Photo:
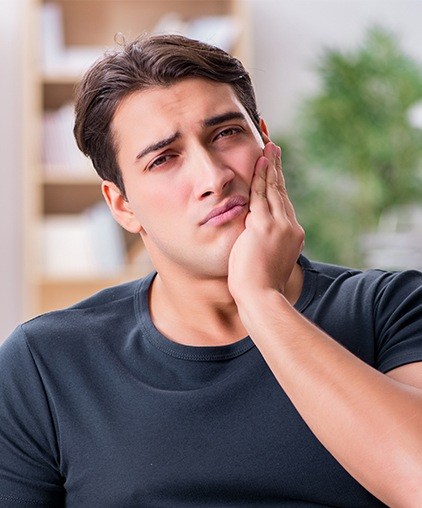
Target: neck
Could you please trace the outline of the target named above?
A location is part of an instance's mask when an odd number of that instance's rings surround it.
[[[165,272],[160,271],[155,278],[151,287],[149,304],[152,320],[159,331],[171,340],[182,344],[196,346],[214,346],[232,344],[248,335],[241,321],[236,304],[228,290],[227,277],[202,279],[184,276],[183,274],[167,276]],[[299,297],[302,286],[302,270],[297,263],[288,282],[285,295],[292,305]]]
[[[191,279],[187,281],[183,278],[167,277],[160,271],[153,282],[150,292],[150,309],[152,319],[155,325],[165,336],[174,341],[182,344],[198,346],[215,345],[225,345],[236,341],[247,335],[238,315],[236,304],[228,291],[227,279]]]

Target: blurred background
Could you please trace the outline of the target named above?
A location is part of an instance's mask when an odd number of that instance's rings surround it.
[[[142,32],[178,32],[210,42],[234,53],[242,60],[254,79],[260,112],[268,124],[273,139],[281,145],[288,188],[298,216],[307,233],[306,255],[314,259],[364,268],[374,266],[386,269],[422,268],[422,18],[422,0],[0,0],[0,152],[1,170],[0,227],[1,242],[0,341],[22,320],[51,309],[65,306],[103,287],[143,275],[152,268],[140,242],[124,233],[113,221],[101,201],[98,178],[88,162],[77,152],[72,135],[73,112],[72,107],[73,88],[83,72],[107,47],[113,46],[116,32],[131,38]]]

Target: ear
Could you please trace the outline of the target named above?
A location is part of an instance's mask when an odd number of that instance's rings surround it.
[[[260,126],[263,136],[265,144],[266,142],[267,144],[270,140],[269,131],[267,126],[263,118],[260,117],[259,124],[260,122]]]
[[[106,180],[102,182],[102,194],[115,220],[126,230],[133,233],[141,233],[142,228],[137,218],[133,212],[126,198],[122,194],[118,187],[113,183]]]

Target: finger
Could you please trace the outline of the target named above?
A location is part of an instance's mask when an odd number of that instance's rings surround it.
[[[262,136],[262,138],[264,142],[265,146],[266,145],[271,142],[271,140],[269,136],[265,133],[263,131]]]
[[[269,175],[268,180],[268,185],[275,187],[279,190],[283,190],[285,187],[284,175],[282,170],[281,151],[280,147],[271,142],[265,147],[264,154],[270,161],[270,165],[273,169]]]
[[[267,158],[261,156],[256,163],[255,170],[251,185],[249,208],[251,212],[256,213],[268,212],[267,191],[267,183],[268,167],[269,163]]]
[[[300,253],[304,247],[304,231],[297,220],[294,208],[287,193],[282,165],[281,154],[281,149],[273,143],[269,142],[264,149],[264,154],[268,159],[269,162],[267,171],[266,188],[266,194],[269,211],[276,221],[286,221],[291,225],[300,245]]]
[[[298,224],[294,207],[290,199],[287,191],[285,179],[282,165],[281,154],[281,149],[279,149],[278,156],[279,160],[278,169],[278,189],[283,199],[284,204],[287,215],[292,224]]]
[[[287,192],[282,165],[281,152],[281,148],[273,144],[271,148],[273,156],[273,160],[275,171],[275,175],[276,186],[273,185],[270,177],[267,178],[270,182],[267,190],[269,205],[272,210],[273,216],[277,219],[287,218],[291,225],[295,227],[295,229],[303,231],[303,229],[298,222],[292,202],[291,202]],[[277,195],[270,193],[271,186],[273,186]],[[272,195],[275,195],[274,199],[272,199]]]
[[[278,191],[282,197],[286,214],[291,224],[297,228],[303,231],[303,229],[300,225],[297,219],[294,207],[288,195],[286,186],[282,164],[281,153],[280,147],[276,146],[276,156],[277,160],[276,165],[277,170],[278,186]]]
[[[283,191],[284,188],[281,167],[280,148],[273,143],[269,143],[265,148],[264,153],[269,158],[269,166],[267,174],[267,198],[270,211],[274,218],[277,220],[285,219],[287,214],[286,213]]]

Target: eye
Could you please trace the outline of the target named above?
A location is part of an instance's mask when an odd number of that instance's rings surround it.
[[[163,154],[165,155],[161,155],[156,158],[147,166],[147,170],[151,170],[164,164],[170,160],[175,155],[171,154]]]
[[[226,128],[221,131],[216,135],[215,140],[217,140],[221,138],[229,137],[238,133],[243,132],[243,131],[244,130],[239,127],[228,127],[230,128]]]

